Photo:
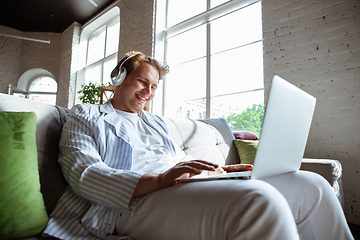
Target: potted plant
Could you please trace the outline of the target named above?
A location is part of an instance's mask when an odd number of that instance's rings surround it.
[[[102,87],[106,87],[105,86],[104,84],[99,84],[91,82],[88,84],[82,84],[81,86],[81,90],[77,92],[83,95],[78,98],[82,101],[82,103],[99,104],[100,102],[100,91]]]

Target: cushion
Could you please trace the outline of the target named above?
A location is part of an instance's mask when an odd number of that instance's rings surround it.
[[[0,163],[1,161],[0,176],[0,239],[11,239],[31,237],[41,232],[48,222],[48,218],[40,188],[36,142],[36,123],[37,117],[34,112],[0,112]]]
[[[251,132],[247,131],[233,131],[233,134],[236,139],[251,140],[259,140],[258,136],[255,134]]]
[[[162,117],[168,128],[169,133],[175,144],[187,154],[196,159],[201,159],[216,163],[220,165],[229,164],[235,164],[240,162],[238,154],[235,146],[233,143],[234,137],[230,129],[225,120],[220,118],[216,119],[209,119],[200,121],[187,119]]]
[[[259,141],[260,140],[246,140],[236,139],[235,138],[234,143],[236,147],[242,164],[253,164],[254,162],[255,157]]]

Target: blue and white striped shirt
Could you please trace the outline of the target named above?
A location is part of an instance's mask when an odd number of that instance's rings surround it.
[[[132,162],[132,149],[128,132],[125,128],[121,116],[117,114],[110,101],[102,105],[95,105],[85,104],[74,106],[68,113],[59,144],[60,151],[59,160],[63,173],[69,185],[50,216],[50,220],[43,234],[65,239],[96,239],[96,237],[103,239],[112,234],[115,228],[116,219],[120,211],[131,211],[132,206],[136,205],[136,200],[131,197],[142,174],[134,171],[130,171]],[[148,125],[156,130],[162,138],[172,157],[176,158],[175,146],[171,140],[166,125],[160,117],[143,111],[138,114]]]

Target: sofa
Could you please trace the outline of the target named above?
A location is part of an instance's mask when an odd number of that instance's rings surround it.
[[[40,191],[43,199],[44,210],[48,216],[51,213],[62,194],[68,185],[62,174],[60,167],[57,161],[59,151],[58,146],[59,139],[68,109],[5,94],[0,94],[0,112],[33,112],[37,115],[36,126],[36,144],[39,184]],[[234,143],[235,136],[223,119],[193,120],[168,118],[164,117],[164,121],[167,123],[171,135],[177,145],[187,154],[199,159],[204,159],[221,164],[233,164],[241,162],[237,149]],[[336,195],[341,203],[343,202],[342,186],[341,179],[342,172],[341,165],[337,160],[323,159],[303,159],[301,169],[315,172],[323,176],[333,188]],[[22,239],[42,239],[38,233],[31,236],[26,236]],[[6,160],[2,156],[1,161]]]

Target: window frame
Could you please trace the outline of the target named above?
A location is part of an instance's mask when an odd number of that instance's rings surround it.
[[[167,39],[200,26],[206,24],[206,74],[206,95],[205,99],[206,109],[206,119],[211,118],[213,109],[211,105],[212,98],[217,96],[211,96],[211,27],[208,23],[222,17],[262,1],[260,0],[234,0],[225,2],[210,9],[210,0],[207,0],[207,10],[201,13],[167,28],[167,0],[158,0],[156,8],[155,31],[156,33],[154,47],[155,52],[154,57],[158,59],[162,59],[162,61],[167,62]],[[160,93],[157,99],[154,99],[152,108],[154,112],[160,115],[166,115],[164,99],[166,99],[166,76],[161,87]],[[255,89],[253,91],[264,91],[264,87]],[[263,39],[260,40],[253,43],[264,41]]]
[[[87,57],[88,41],[92,33],[98,29],[105,24],[111,21],[120,16],[120,10],[116,3],[116,1],[94,18],[89,21],[81,27],[80,39],[78,47],[74,49],[78,52],[78,60],[76,63],[76,72],[77,74],[76,79],[77,79],[75,88],[74,92],[75,96],[73,104],[78,104],[82,102],[79,98],[81,94],[77,92],[81,89],[81,85],[85,84],[85,69],[87,66]],[[116,59],[116,63],[118,59],[118,55],[119,47],[118,45],[117,52],[111,55]],[[120,41],[121,21],[120,23],[119,30],[119,43]]]
[[[110,25],[116,21],[119,23],[119,35],[120,33],[120,16],[116,16],[99,27],[93,31],[92,32],[87,40],[86,62],[86,66],[84,68],[84,72],[86,76],[86,70],[92,69],[98,66],[100,66],[100,85],[102,84],[109,83],[104,81],[103,76],[104,78],[104,67],[105,63],[112,60],[113,60],[115,57],[117,62],[117,58],[119,46],[119,41],[117,51],[106,56],[107,46],[108,29]],[[88,64],[89,56],[90,42],[95,34],[104,27],[105,27],[105,36],[104,43],[105,41],[103,52],[103,56],[102,58]],[[86,84],[86,77],[84,80]]]
[[[30,100],[31,99],[31,95],[35,94],[38,95],[50,95],[55,96],[55,101],[54,105],[56,105],[57,99],[56,101],[58,88],[59,87],[57,82],[53,77],[45,75],[41,75],[39,76],[38,76],[29,81],[27,87],[26,86],[26,91],[29,95]],[[48,78],[52,79],[55,84],[56,82],[56,86],[57,90],[56,92],[44,91],[31,91],[30,89],[34,82],[41,80],[43,78]]]

